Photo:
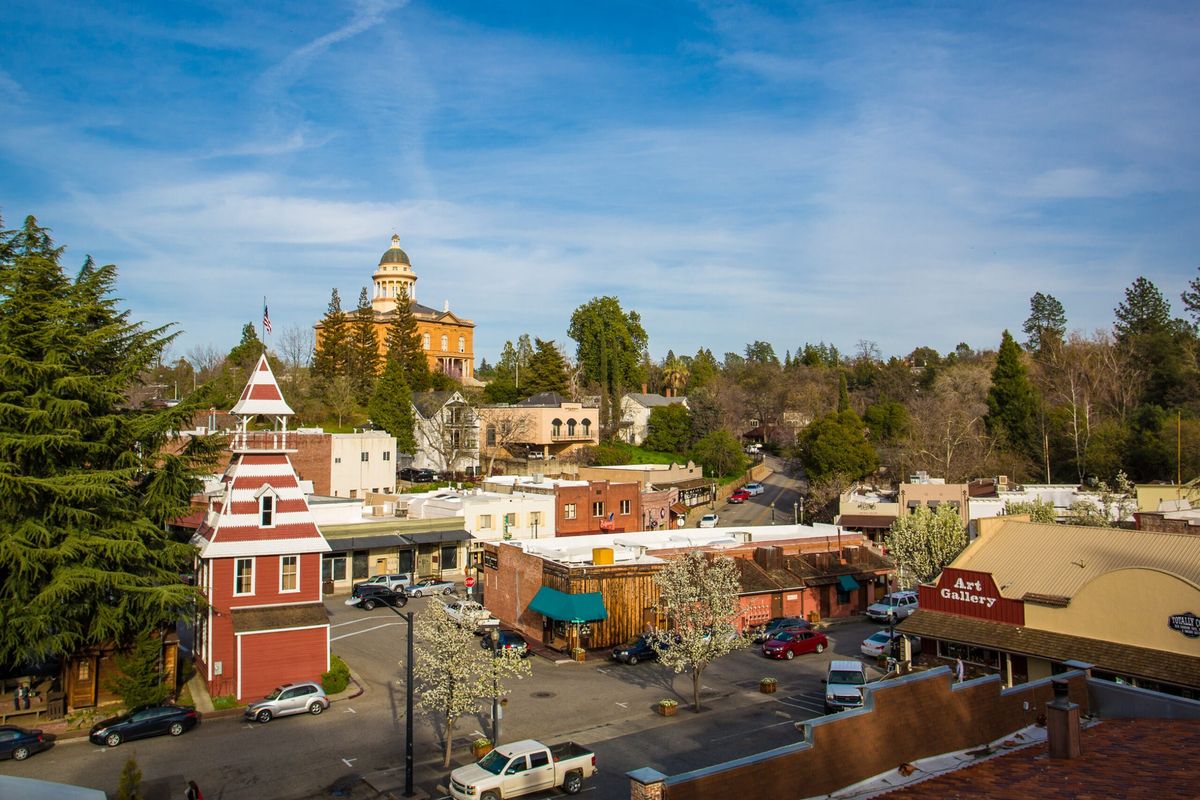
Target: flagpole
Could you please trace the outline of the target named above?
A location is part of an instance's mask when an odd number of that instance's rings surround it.
[[[267,299],[265,295],[263,300],[264,310],[264,314],[260,326],[262,329],[262,340],[264,345],[264,349],[266,349],[266,330],[267,308]]]

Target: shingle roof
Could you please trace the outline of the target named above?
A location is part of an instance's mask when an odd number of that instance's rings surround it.
[[[647,408],[662,407],[683,403],[687,398],[680,396],[674,397],[666,397],[660,394],[654,393],[627,393],[627,397]]]
[[[295,414],[284,399],[264,352],[257,363],[236,405],[231,410],[231,414],[243,416],[265,415],[274,416],[290,416]]]
[[[940,612],[921,609],[899,624],[896,629],[909,634],[1035,656],[1061,662],[1075,660],[1094,664],[1098,669],[1123,675],[1184,686],[1200,686],[1200,656],[1190,656],[1107,641],[1056,633]]]
[[[566,401],[560,394],[553,392],[536,394],[515,404],[518,406],[533,407],[555,407],[560,406]]]
[[[892,800],[1026,800],[1081,800],[1085,798],[1127,798],[1131,800],[1192,797],[1198,796],[1194,760],[1184,754],[1200,752],[1200,720],[1138,719],[1111,719],[1082,731],[1081,756],[1075,759],[1049,759],[1044,746],[1029,746],[880,796]]]
[[[424,391],[413,393],[412,398],[413,404],[424,418],[428,419],[437,413],[457,392],[451,391]]]
[[[1180,577],[1200,587],[1200,536],[1183,534],[1010,521],[1006,521],[992,530],[987,530],[960,555],[951,567],[991,573],[1004,597],[1021,600],[1027,593],[1072,598],[1085,585],[1099,576],[1119,569],[1138,568],[1159,570]]]

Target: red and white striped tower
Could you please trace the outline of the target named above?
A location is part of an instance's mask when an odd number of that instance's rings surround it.
[[[232,461],[223,478],[224,492],[211,498],[208,512],[193,541],[199,549],[198,583],[209,605],[199,613],[194,649],[198,670],[205,678],[212,696],[234,695],[240,700],[260,698],[280,683],[316,679],[329,668],[329,622],[321,597],[321,558],[330,548],[316,525],[289,457],[287,422],[294,412],[286,403],[264,353],[231,413],[238,417],[238,428],[231,441]],[[251,430],[252,421],[261,416],[273,420],[272,430]]]

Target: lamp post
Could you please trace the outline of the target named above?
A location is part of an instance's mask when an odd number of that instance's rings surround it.
[[[888,653],[887,662],[889,666],[888,672],[891,672],[891,665],[896,662],[895,655],[895,608],[889,605],[888,612],[889,638],[888,647]]]
[[[414,751],[413,746],[414,732],[413,727],[414,705],[414,677],[413,673],[414,653],[414,611],[402,612],[389,604],[384,605],[397,615],[405,619],[407,624],[406,698],[406,715],[405,784],[404,797],[414,797]]]
[[[498,693],[497,667],[495,659],[499,657],[499,628],[493,628],[489,634],[492,644],[493,701],[492,708],[493,734],[493,742],[497,747],[500,742],[500,709]]]
[[[802,495],[799,499],[799,524],[803,524],[803,518],[805,498]]]
[[[775,502],[773,499],[770,504],[771,516],[771,524],[774,525],[775,523]]]
[[[799,523],[798,506],[799,506],[798,502],[793,502],[794,518],[794,523],[798,525]]]

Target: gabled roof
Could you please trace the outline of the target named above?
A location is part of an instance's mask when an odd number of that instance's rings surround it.
[[[662,407],[678,404],[686,404],[686,397],[682,396],[667,397],[663,395],[655,393],[627,393],[624,397],[647,408]]]
[[[412,403],[422,417],[429,419],[435,415],[449,402],[456,396],[462,397],[457,391],[423,391],[412,393]]]
[[[263,415],[268,416],[291,416],[295,413],[286,403],[264,352],[255,367],[238,401],[230,413],[241,416]]]
[[[515,404],[516,406],[531,407],[557,407],[568,401],[559,394],[554,392],[548,392],[534,395]]]

